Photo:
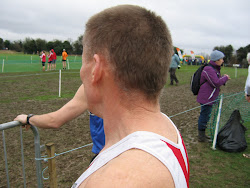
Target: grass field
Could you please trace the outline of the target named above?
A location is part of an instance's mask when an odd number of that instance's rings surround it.
[[[19,66],[18,71],[0,73],[0,82],[1,86],[0,93],[0,123],[12,121],[17,115],[23,113],[27,114],[31,113],[38,114],[46,113],[58,109],[71,99],[81,83],[79,76],[80,62],[77,69],[71,69],[66,71],[62,71],[62,94],[60,99],[58,96],[58,71],[44,72],[41,71],[41,65],[33,63],[38,66],[35,70],[28,72],[26,66]],[[199,113],[199,108],[172,118],[172,119],[180,131],[187,147],[190,165],[190,187],[212,188],[217,187],[237,187],[241,188],[250,187],[250,160],[242,156],[243,153],[250,153],[249,147],[244,152],[236,153],[229,153],[218,150],[213,151],[210,144],[197,142],[197,121]],[[45,144],[51,142],[55,143],[57,154],[86,144],[91,143],[89,128],[88,112],[84,114],[68,123],[58,130],[51,130],[39,129],[41,144]],[[196,97],[192,95],[189,89],[189,83],[191,75],[197,68],[197,66],[183,66],[176,72],[181,84],[178,87],[166,85],[161,98],[161,107],[163,112],[170,116],[187,110],[197,106]],[[58,187],[70,187],[73,183],[88,166],[89,162],[93,155],[90,147],[85,148],[56,157],[56,163],[58,183]],[[11,187],[23,187],[21,171],[20,138],[19,128],[14,128],[5,131],[5,136],[7,148],[10,182]],[[32,131],[23,131],[26,172],[26,177],[27,187],[36,187],[36,181],[34,159],[34,140]],[[247,69],[238,69],[236,78],[235,78],[235,68],[224,67],[221,74],[228,73],[232,79],[227,83],[226,87],[221,87],[221,93],[235,93],[243,91],[244,86],[247,75]],[[3,147],[2,138],[0,135],[0,188],[6,187],[6,177],[4,168]],[[243,123],[248,129],[245,135],[249,146],[250,143],[250,122]],[[48,180],[44,180],[44,187],[48,187]],[[47,167],[47,163],[43,162],[43,168]],[[49,176],[45,170],[44,177]],[[25,57],[20,54],[20,59]],[[20,63],[16,62],[16,66]],[[60,63],[62,62],[58,62],[58,68]]]
[[[4,73],[13,72],[28,72],[41,71],[42,69],[42,64],[39,55],[34,55],[19,53],[11,53],[11,51],[8,53],[4,52],[6,53],[0,51],[0,72]],[[67,59],[68,59],[70,69],[79,69],[81,66],[81,56],[77,55],[69,55]],[[57,69],[62,69],[62,59],[61,54],[57,54],[57,62],[56,60]],[[46,69],[47,67],[48,57],[47,56],[46,63]]]

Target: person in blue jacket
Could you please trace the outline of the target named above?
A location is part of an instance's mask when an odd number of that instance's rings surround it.
[[[105,136],[103,123],[103,119],[95,115],[90,112],[90,132],[93,143],[92,151],[95,155],[96,154],[92,159],[91,161],[96,157],[103,148],[105,145]]]
[[[179,59],[178,55],[173,52],[173,53],[172,57],[169,71],[170,73],[170,85],[173,85],[175,80],[176,84],[177,86],[179,82],[176,76],[176,70],[178,67],[180,63],[180,59]]]

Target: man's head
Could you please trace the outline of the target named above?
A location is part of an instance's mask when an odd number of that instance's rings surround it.
[[[159,95],[166,82],[168,70],[172,54],[172,42],[170,33],[163,19],[152,12],[138,6],[128,5],[121,5],[107,9],[95,15],[87,22],[83,40],[83,45],[85,57],[89,62],[95,54],[102,55],[108,63],[116,81],[120,88],[126,91],[138,91],[144,94],[149,99],[156,99]]]

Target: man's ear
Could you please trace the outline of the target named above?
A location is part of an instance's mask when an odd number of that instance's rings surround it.
[[[92,70],[92,80],[93,84],[94,82],[98,82],[101,78],[103,73],[103,63],[101,58],[98,54],[94,54],[93,58],[94,60],[94,66]]]

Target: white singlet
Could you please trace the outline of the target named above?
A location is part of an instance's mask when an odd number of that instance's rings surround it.
[[[139,149],[149,153],[155,157],[163,163],[167,167],[171,174],[176,188],[182,188],[189,187],[189,165],[188,158],[185,146],[180,134],[176,127],[172,123],[175,128],[177,132],[178,138],[178,142],[177,144],[160,135],[150,132],[142,131],[138,131],[131,134],[127,136],[115,144],[105,150],[98,155],[94,160],[89,167],[78,179],[71,188],[76,188],[88,177],[97,170],[109,162],[109,161],[118,156],[122,153],[130,149]]]

